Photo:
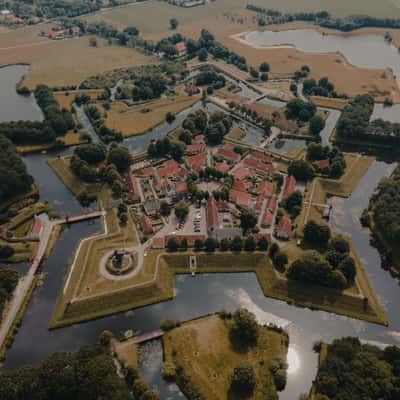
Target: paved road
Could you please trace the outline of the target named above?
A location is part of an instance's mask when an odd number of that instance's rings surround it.
[[[92,140],[92,142],[97,142],[101,141],[97,134],[92,125],[83,108],[84,107],[78,107],[74,102],[73,106],[76,112],[76,116],[77,116],[84,129],[86,129]]]

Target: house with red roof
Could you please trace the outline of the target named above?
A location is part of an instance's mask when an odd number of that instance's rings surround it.
[[[319,160],[315,161],[315,163],[320,170],[322,170],[326,169],[330,167],[330,160],[328,159],[324,159],[326,160]]]
[[[143,215],[140,219],[140,223],[141,227],[142,230],[145,235],[149,235],[153,233],[153,228],[152,224],[150,220],[147,216]]]
[[[175,188],[176,200],[178,200],[178,201],[186,197],[188,193],[188,184],[185,182],[180,182],[176,184]]]
[[[278,238],[286,240],[289,239],[290,233],[292,229],[292,224],[290,218],[283,216],[280,220],[276,229],[276,235]]]
[[[283,197],[286,197],[290,195],[295,191],[296,187],[296,179],[294,178],[295,177],[291,175],[287,177],[283,191]]]
[[[267,204],[267,208],[270,212],[274,213],[277,207],[277,197],[275,196],[273,196],[269,198]]]
[[[204,153],[199,153],[199,154],[191,156],[185,157],[184,159],[187,166],[187,167],[196,172],[199,172],[205,164],[206,160],[206,154]]]
[[[155,169],[152,167],[146,167],[135,171],[135,175],[138,175],[144,177],[150,177],[154,175],[155,173]]]
[[[257,185],[256,189],[256,193],[257,193],[264,196],[264,198],[270,198],[273,194],[273,186],[272,182],[268,181],[262,181]]]
[[[245,208],[250,208],[251,206],[251,196],[248,194],[250,193],[234,190],[230,190],[229,195],[230,201],[234,202],[236,205]]]
[[[44,226],[43,220],[39,217],[35,215],[33,224],[32,225],[29,231],[28,236],[32,237],[33,238],[39,238],[42,232],[43,232]]]
[[[257,150],[252,150],[251,153],[250,153],[253,158],[266,164],[272,164],[273,160],[273,158],[269,156],[268,156],[264,153]]]
[[[224,161],[223,162],[217,163],[215,166],[216,169],[223,174],[227,174],[231,167],[230,168],[229,164]]]
[[[215,231],[215,230],[219,228],[219,218],[217,204],[215,198],[211,195],[207,201],[206,210],[206,215],[207,231],[209,235],[212,235]]]
[[[128,177],[129,185],[130,187],[132,200],[135,202],[140,202],[141,200],[141,193],[138,179],[133,175],[132,171],[129,171]]]
[[[233,189],[239,191],[246,192],[252,185],[250,182],[242,180],[235,179],[233,185]]]
[[[255,173],[246,168],[239,166],[231,172],[231,175],[236,179],[243,180],[241,179],[252,178],[256,176],[256,174]]]
[[[152,248],[157,249],[161,249],[165,248],[165,237],[161,236],[157,236],[159,237],[154,237],[152,240]]]
[[[201,153],[202,153],[205,151],[206,147],[204,143],[198,143],[200,144],[195,144],[187,145],[185,149],[185,153],[189,155],[195,155]]]
[[[267,211],[263,214],[263,216],[261,222],[261,227],[263,228],[267,228],[271,227],[273,220],[273,215],[271,212]]]
[[[197,86],[193,84],[189,84],[191,85],[186,86],[185,90],[188,95],[190,96],[201,93],[200,92],[200,88]]]
[[[157,173],[159,177],[163,178],[167,177],[171,178],[175,178],[179,176],[179,171],[180,167],[178,163],[174,160],[167,160],[163,165],[163,166],[157,169]]]
[[[176,43],[175,47],[178,53],[178,55],[179,57],[185,55],[186,53],[186,46],[184,42],[183,41],[181,42]]]
[[[241,157],[239,154],[231,150],[228,150],[222,147],[220,147],[217,151],[215,155],[215,157],[219,160],[225,160],[234,163],[236,163],[240,161]]]

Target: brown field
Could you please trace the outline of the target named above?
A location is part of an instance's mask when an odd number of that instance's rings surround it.
[[[83,90],[63,91],[55,92],[53,93],[61,108],[71,109],[70,108],[76,96],[79,96],[84,94],[90,96],[91,100],[96,100],[99,95],[102,94],[103,90],[97,89],[86,89],[88,90]]]
[[[373,94],[380,101],[387,97],[391,97],[396,102],[400,102],[400,90],[391,71],[387,70],[360,68],[354,67],[341,54],[329,53],[305,53],[292,48],[255,48],[239,40],[240,33],[260,29],[257,25],[253,23],[252,18],[254,14],[246,10],[241,10],[233,21],[231,16],[213,16],[191,24],[178,27],[178,31],[189,37],[198,38],[202,28],[206,29],[213,33],[217,39],[231,50],[245,57],[250,65],[256,66],[265,61],[269,62],[271,69],[270,77],[286,77],[291,75],[304,64],[311,67],[311,77],[317,79],[327,76],[334,85],[338,93],[343,93],[351,96],[367,92]],[[297,29],[311,26],[303,23],[291,23],[267,28],[276,30]],[[149,34],[147,38],[155,40],[166,36],[166,32]],[[238,22],[239,14],[243,19],[243,23]],[[395,32],[400,36],[400,32]]]
[[[199,100],[200,96],[194,96],[190,97],[186,95],[180,95],[175,97],[159,99],[133,106],[128,106],[122,102],[113,102],[110,109],[107,112],[106,126],[111,129],[115,129],[120,132],[125,136],[130,136],[143,134],[150,129],[165,121],[165,117],[167,112],[177,113],[189,107]],[[99,106],[101,112],[105,111]]]
[[[106,45],[104,41],[98,39],[99,48],[89,47],[89,37],[85,37],[56,41],[51,40],[38,36],[41,30],[49,30],[51,26],[47,24],[39,26],[14,30],[0,35],[0,63],[9,64],[24,63],[32,66],[22,83],[30,88],[34,88],[38,83],[43,83],[53,87],[60,86],[78,85],[81,81],[89,76],[114,69],[123,67],[134,66],[158,62],[155,58],[143,54],[131,48]]]

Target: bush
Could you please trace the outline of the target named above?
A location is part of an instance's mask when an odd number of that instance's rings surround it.
[[[246,395],[250,395],[254,390],[256,382],[255,378],[255,374],[253,368],[250,364],[246,362],[239,365],[239,366],[235,367],[233,373],[231,377],[231,386],[230,384],[231,389],[234,393]]]
[[[258,328],[258,324],[255,318],[254,314],[245,309],[238,309],[233,315],[233,324],[231,328],[231,333],[233,337],[239,340],[241,345],[254,345],[257,341],[259,332]]]
[[[171,362],[165,362],[162,371],[162,378],[168,382],[174,382],[176,378],[176,369],[175,365]]]
[[[175,328],[177,325],[176,321],[175,321],[171,319],[163,319],[160,324],[160,328],[164,331],[169,331]]]

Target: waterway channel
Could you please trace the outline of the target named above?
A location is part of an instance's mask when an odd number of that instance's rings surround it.
[[[74,351],[84,344],[95,343],[102,330],[109,329],[119,338],[127,330],[142,332],[157,329],[161,320],[165,318],[177,319],[181,321],[217,311],[223,308],[233,310],[239,307],[246,307],[256,314],[260,321],[266,323],[271,322],[285,327],[290,334],[289,371],[286,389],[280,395],[281,400],[294,400],[301,393],[308,392],[316,373],[317,357],[312,351],[313,341],[320,339],[329,341],[336,337],[349,336],[358,336],[364,340],[389,344],[400,344],[400,320],[398,316],[398,305],[400,301],[400,289],[396,280],[380,268],[380,258],[376,249],[370,245],[370,232],[361,227],[358,219],[363,209],[367,206],[369,197],[382,177],[390,174],[395,165],[376,160],[348,199],[333,198],[334,211],[331,223],[333,229],[345,232],[351,235],[355,248],[363,263],[371,283],[388,315],[389,327],[384,327],[324,312],[294,307],[282,302],[264,297],[254,274],[207,274],[196,276],[180,275],[175,278],[175,296],[173,300],[52,331],[47,329],[51,314],[76,248],[80,240],[100,230],[100,222],[75,224],[63,231],[48,259],[43,262],[41,269],[44,274],[43,282],[35,290],[12,346],[6,354],[4,369],[11,369],[30,363],[36,363],[55,351]],[[61,153],[31,154],[24,157],[29,170],[39,187],[41,198],[49,200],[61,214],[81,212],[80,205],[48,166],[47,160],[60,154],[66,154],[67,150]],[[152,387],[158,390],[162,399],[181,399],[182,395],[176,389],[165,384],[160,377],[161,362],[160,349],[157,344],[149,344],[144,350],[141,371]],[[135,137],[125,141],[134,152],[145,148],[145,138]],[[165,135],[166,125],[159,125],[159,135]]]

